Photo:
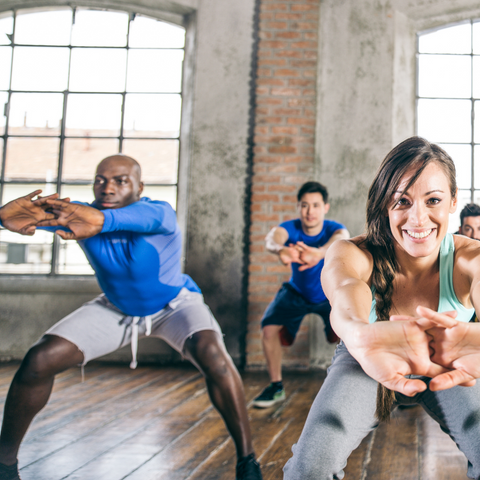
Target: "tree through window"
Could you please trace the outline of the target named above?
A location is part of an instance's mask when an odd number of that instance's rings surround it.
[[[179,150],[182,70],[184,54],[185,28],[142,16],[119,12],[94,10],[83,8],[67,8],[58,10],[36,11],[21,10],[0,14],[0,152],[1,156],[0,193],[2,204],[41,187],[44,195],[59,191],[61,196],[88,202],[93,201],[92,184],[95,166],[103,157],[120,152],[132,156],[142,165],[145,195],[154,199],[167,200],[175,207]],[[24,237],[1,229],[0,234],[0,273],[39,274],[88,274],[93,273],[77,243],[56,238],[50,233],[38,231],[34,237]]]

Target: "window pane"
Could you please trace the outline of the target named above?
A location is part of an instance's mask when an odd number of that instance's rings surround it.
[[[81,46],[126,46],[128,25],[128,13],[97,11],[81,9],[77,9],[75,17],[75,23],[72,30],[72,45]]]
[[[123,147],[123,153],[132,157],[138,161],[142,168],[142,178],[145,183],[177,183],[178,151],[179,142],[176,140],[124,140]]]
[[[74,91],[99,92],[116,92],[124,90],[125,86],[126,58],[126,50],[100,49],[77,49],[72,49],[72,54],[70,78],[70,90]]]
[[[480,54],[480,22],[479,24],[478,21],[473,23],[473,53],[476,54]]]
[[[7,144],[7,150],[5,172],[5,180],[31,180],[43,182],[55,182],[57,177],[59,149],[59,139],[55,138],[9,138]]]
[[[8,101],[8,96],[7,92],[0,92],[0,135],[3,135],[5,131],[6,118],[4,114],[5,112],[5,108]]]
[[[474,188],[476,189],[480,189],[480,145],[475,145],[474,150]]]
[[[125,136],[148,137],[152,136],[163,137],[179,137],[181,109],[181,95],[127,94],[125,102],[124,133]]]
[[[129,46],[135,48],[183,48],[185,43],[185,29],[181,27],[172,25],[153,19],[140,16],[136,16],[134,21],[130,22]]]
[[[11,98],[9,122],[9,134],[18,135],[59,135],[61,120],[63,112],[63,94],[48,94],[12,93]]]
[[[451,234],[457,232],[460,226],[460,211],[464,208],[466,204],[471,203],[471,194],[470,190],[459,190],[457,196],[458,196],[457,207],[456,211],[452,214],[449,215],[449,226],[448,230]]]
[[[440,144],[441,147],[451,156],[454,161],[456,169],[456,173],[457,187],[460,189],[467,189],[471,187],[472,176],[471,173],[472,151],[470,145],[446,144]]]
[[[418,99],[418,134],[432,142],[457,143],[469,143],[471,139],[471,102],[467,100]]]
[[[0,47],[0,66],[1,64],[0,73],[0,89],[5,90],[9,89],[10,85],[11,58],[12,54],[12,47]]]
[[[69,197],[71,201],[76,201],[88,203],[92,203],[94,201],[93,188],[93,184],[83,185],[71,185],[63,184],[62,187],[61,194],[62,198]],[[93,180],[93,170],[90,176],[89,180]]]
[[[144,187],[142,197],[147,197],[153,200],[157,200],[166,201],[176,210],[177,186],[166,187],[160,186],[148,186],[148,185]]]
[[[75,241],[67,241],[60,239],[60,243],[58,273],[65,274],[90,275],[94,273],[87,260],[84,253]],[[79,201],[88,203],[92,203],[94,199],[93,194],[93,185],[62,185],[61,193],[63,198],[68,197],[73,201]],[[93,178],[92,174],[89,179]]]
[[[467,54],[471,53],[471,27],[470,23],[465,23],[463,24],[441,29],[431,33],[425,34],[419,36],[419,53],[463,53]]]
[[[184,52],[175,50],[166,50],[162,51],[154,50],[130,50],[129,54],[127,84],[127,91],[134,92],[181,92],[182,65]]]
[[[72,9],[62,10],[27,13],[21,10],[17,13],[15,29],[15,44],[44,45],[68,45],[70,42],[70,33],[72,21]]]
[[[58,272],[60,274],[75,275],[93,275],[94,272],[87,259],[83,251],[76,241],[71,241],[73,240],[66,241],[60,238],[59,247]]]
[[[39,229],[38,228],[34,236],[24,236],[1,229],[0,232],[0,273],[31,274],[46,274],[51,272],[51,258],[53,234]],[[45,185],[39,184],[32,185],[8,184],[4,186],[3,201],[4,204],[8,202],[38,189],[46,190]]]
[[[474,104],[475,121],[474,122],[474,142],[476,143],[480,143],[480,101],[475,101]]]
[[[63,91],[67,86],[68,70],[69,52],[68,48],[15,47],[14,52],[14,61],[12,79],[12,88],[16,90],[49,91]]]
[[[478,85],[480,81],[480,57],[473,57],[473,95],[476,99],[480,97],[480,85]]]
[[[11,12],[7,12],[5,18],[0,18],[0,45],[10,45],[11,43],[10,38],[6,35],[11,35],[13,32],[13,17]],[[0,15],[5,15],[4,13]]]
[[[470,98],[471,94],[471,61],[470,56],[442,55],[419,55],[419,96],[424,97]]]
[[[66,120],[66,135],[73,136],[118,136],[120,132],[122,95],[106,95],[70,94],[68,98]]]
[[[80,180],[89,182],[93,180],[95,173],[96,167],[103,158],[119,152],[119,143],[117,139],[93,139],[88,138],[84,139],[65,139],[63,171],[62,181],[71,181]]]

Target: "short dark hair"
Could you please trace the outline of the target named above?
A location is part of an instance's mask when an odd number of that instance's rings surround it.
[[[461,226],[463,226],[463,222],[465,217],[471,217],[480,216],[480,206],[474,203],[468,203],[462,210],[460,214],[460,222]]]
[[[327,188],[318,182],[314,181],[309,181],[302,185],[298,192],[297,196],[297,200],[300,202],[303,196],[308,193],[319,193],[322,195],[324,203],[328,203],[328,193]]]

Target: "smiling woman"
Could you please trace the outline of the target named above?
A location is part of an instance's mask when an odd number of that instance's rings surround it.
[[[147,195],[167,201],[175,207],[178,172],[182,75],[185,39],[185,28],[131,13],[114,11],[101,11],[78,7],[53,10],[19,10],[0,14],[0,110],[6,114],[0,117],[0,200],[3,204],[38,188],[45,194],[58,193],[82,201],[93,201],[92,184],[95,167],[102,158],[118,152],[133,156],[142,164]],[[34,237],[22,237],[4,230],[0,230],[0,273],[36,273],[89,274],[93,273],[77,244],[52,239],[51,233],[40,232]]]
[[[480,406],[480,385],[474,382],[480,375],[480,323],[470,323],[475,307],[480,307],[480,248],[474,240],[447,233],[449,216],[456,208],[455,166],[448,154],[438,146],[418,137],[412,137],[399,144],[384,159],[369,190],[367,205],[367,231],[365,235],[337,242],[328,250],[322,275],[322,284],[332,307],[330,319],[335,331],[342,341],[337,349],[326,379],[313,405],[293,456],[285,466],[285,479],[343,478],[343,469],[350,454],[367,434],[378,426],[379,421],[388,420],[391,410],[399,405],[420,404],[455,441],[469,461],[468,477],[480,479],[480,453],[476,447],[480,433],[480,419],[472,420]]]

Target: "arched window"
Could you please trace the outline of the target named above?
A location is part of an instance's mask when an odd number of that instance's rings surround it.
[[[1,160],[0,193],[2,204],[41,187],[45,195],[58,191],[61,196],[90,203],[93,199],[92,187],[95,165],[106,156],[121,152],[136,158],[142,166],[145,185],[144,196],[169,201],[175,208],[178,171],[182,73],[185,38],[185,28],[146,17],[122,12],[93,10],[84,8],[65,8],[45,11],[21,10],[0,14],[0,156]],[[3,230],[0,234],[0,273],[87,274],[93,272],[76,242],[65,242],[49,233],[39,231],[32,237],[25,237]]]
[[[418,34],[417,70],[418,74],[417,91],[417,131],[419,135],[441,145],[454,159],[457,171],[457,181],[459,189],[459,203],[456,214],[451,215],[449,231],[456,232],[459,226],[459,214],[464,205],[471,202],[480,203],[480,24],[476,20]]]

